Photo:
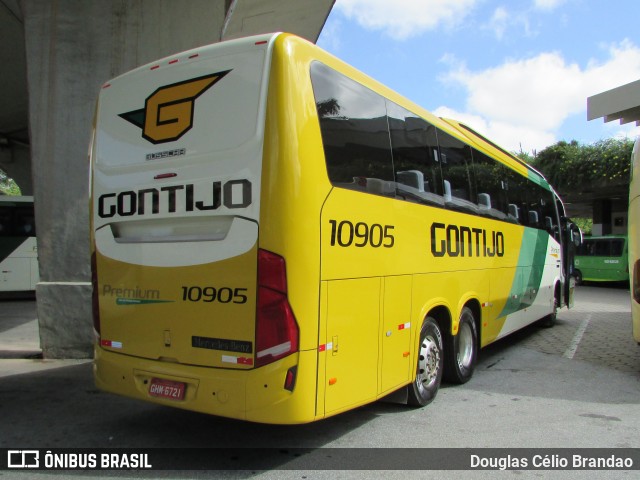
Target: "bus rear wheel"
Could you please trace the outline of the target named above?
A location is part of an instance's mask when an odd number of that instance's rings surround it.
[[[441,382],[443,370],[443,343],[442,334],[439,326],[435,319],[431,317],[427,317],[424,322],[421,329],[415,380],[408,388],[408,404],[414,406],[422,407],[428,404],[435,398]]]
[[[472,376],[474,371],[477,355],[477,329],[474,315],[472,310],[468,307],[464,307],[460,315],[458,331],[456,335],[448,335],[445,353],[444,378],[449,383],[461,384],[466,383]]]
[[[553,310],[550,314],[545,317],[540,321],[540,325],[545,328],[549,328],[554,326],[556,322],[557,316],[557,312],[559,308],[559,297],[558,299],[559,294],[557,291],[554,297],[554,301]]]
[[[581,285],[583,284],[583,280],[581,271],[577,269],[575,269],[572,275],[574,276],[575,280],[575,285]]]

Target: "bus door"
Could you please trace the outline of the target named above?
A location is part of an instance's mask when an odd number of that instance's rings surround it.
[[[575,286],[574,263],[577,247],[582,244],[582,233],[577,225],[566,219],[566,224],[563,230],[563,240],[562,244],[563,252],[563,267],[565,280],[564,283],[564,304],[569,308],[573,307],[574,303],[573,295]]]

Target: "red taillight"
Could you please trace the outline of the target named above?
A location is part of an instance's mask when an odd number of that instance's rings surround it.
[[[286,265],[282,257],[267,251],[259,250],[258,255],[258,293],[256,319],[256,353],[255,366],[265,365],[298,351],[298,339],[299,335],[297,323],[287,297]]]
[[[264,250],[258,250],[258,286],[265,287],[287,295],[286,270],[285,260],[280,256]]]
[[[100,317],[99,310],[98,289],[97,268],[97,264],[96,253],[94,252],[91,257],[91,269],[92,291],[92,306],[93,322],[95,331],[100,335]]]

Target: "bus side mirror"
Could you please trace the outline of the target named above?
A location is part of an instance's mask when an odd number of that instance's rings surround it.
[[[583,242],[583,238],[582,233],[579,227],[578,228],[575,224],[571,224],[571,228],[570,231],[571,235],[571,239],[574,244],[576,247],[580,246]]]

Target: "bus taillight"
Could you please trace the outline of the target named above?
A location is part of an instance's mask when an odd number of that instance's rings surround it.
[[[97,253],[93,252],[91,258],[91,269],[92,291],[92,312],[94,328],[99,336],[101,330],[100,325],[99,303],[98,296],[97,262],[96,255]]]
[[[255,366],[263,366],[297,351],[298,351],[298,326],[287,296],[286,267],[284,259],[276,254],[263,250],[258,251],[258,293],[256,319],[256,353]]]

